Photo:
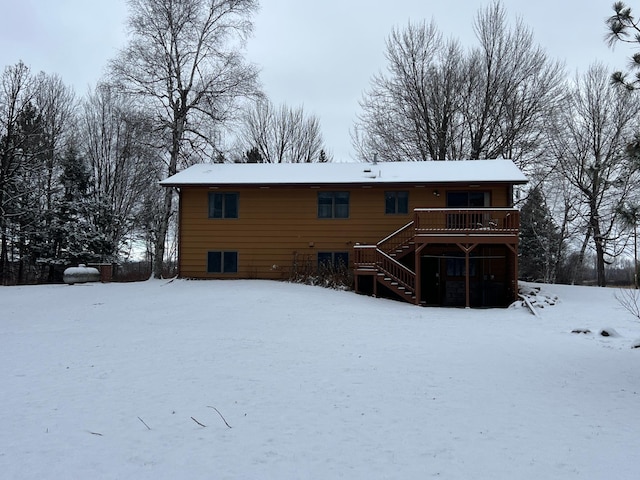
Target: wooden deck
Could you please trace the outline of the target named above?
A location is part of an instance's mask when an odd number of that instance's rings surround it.
[[[519,210],[511,208],[485,208],[480,209],[458,208],[414,209],[414,220],[373,245],[354,245],[354,268],[357,291],[359,276],[374,276],[374,295],[378,284],[383,285],[405,300],[417,304],[421,303],[420,287],[421,283],[420,273],[408,267],[411,263],[419,270],[421,252],[428,245],[455,245],[464,256],[468,270],[470,254],[478,245],[506,245],[512,253],[514,266],[511,283],[517,285],[517,251],[519,228]],[[468,276],[466,282],[467,308],[469,305],[470,291]],[[403,261],[409,254],[413,254],[412,262]]]

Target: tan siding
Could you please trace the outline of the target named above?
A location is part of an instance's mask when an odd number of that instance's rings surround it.
[[[432,208],[445,207],[447,187],[408,188],[389,186],[390,187],[317,189],[308,187],[263,189],[254,187],[209,190],[205,188],[183,188],[181,193],[180,272],[183,277],[216,278],[288,278],[295,257],[315,262],[318,251],[347,251],[351,256],[354,243],[375,243],[412,220],[412,215],[384,215],[384,191],[409,190],[409,212],[416,208]],[[317,193],[324,190],[350,192],[350,215],[348,219],[317,219]],[[210,192],[239,192],[239,219],[208,219],[208,193]],[[239,274],[206,274],[207,251],[238,251]],[[492,190],[492,205],[506,207],[507,187],[498,186]],[[440,196],[434,196],[434,190],[438,190]]]

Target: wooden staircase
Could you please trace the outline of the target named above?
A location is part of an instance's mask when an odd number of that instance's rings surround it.
[[[519,210],[507,207],[483,208],[415,208],[413,220],[374,245],[363,245],[357,244],[354,248],[355,291],[359,291],[359,281],[364,277],[373,277],[373,294],[377,296],[377,286],[382,285],[405,301],[416,304],[425,302],[417,294],[417,290],[422,288],[416,273],[409,268],[414,262],[403,262],[402,259],[428,245],[449,245],[459,249],[458,253],[469,262],[470,252],[479,245],[505,245],[512,254],[512,279],[513,291],[517,291],[517,256],[519,225]],[[470,307],[470,279],[465,276],[466,306]],[[367,281],[367,291],[371,285]]]
[[[398,230],[374,245],[356,245],[355,250],[355,260],[356,274],[365,274],[374,275],[374,281],[395,293],[402,299],[411,303],[416,303],[416,273],[399,261],[408,254],[415,250],[415,233],[414,222],[412,221]]]

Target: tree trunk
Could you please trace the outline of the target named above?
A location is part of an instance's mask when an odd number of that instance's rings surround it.
[[[5,232],[4,225],[0,225],[1,232],[0,233],[0,284],[4,285],[8,285],[9,269],[8,260],[7,237]]]
[[[157,279],[162,278],[164,263],[166,237],[167,235],[169,222],[171,215],[173,195],[173,190],[170,188],[166,188],[162,216],[158,226],[158,230],[155,243],[155,252],[153,260],[152,272],[152,276]]]
[[[591,207],[590,220],[591,231],[593,232],[593,236],[596,252],[596,263],[597,285],[601,287],[606,287],[604,252],[604,241],[601,230],[600,225],[598,212],[595,205],[595,201],[592,201]]]
[[[576,284],[578,273],[582,271],[583,264],[587,246],[591,236],[591,229],[587,227],[587,231],[579,253],[578,260],[573,267],[571,283],[572,285]]]
[[[156,239],[155,252],[155,256],[153,264],[153,278],[162,278],[167,233],[172,212],[173,198],[174,193],[172,188],[166,188],[165,192],[164,205]],[[186,92],[183,92],[183,96],[174,108],[174,119],[172,131],[172,142],[170,152],[170,160],[167,173],[169,177],[177,173],[177,165],[186,122],[187,111],[180,107],[186,104]]]
[[[604,251],[602,239],[599,232],[595,236],[596,254],[597,285],[601,287],[606,287],[605,266],[604,255]]]

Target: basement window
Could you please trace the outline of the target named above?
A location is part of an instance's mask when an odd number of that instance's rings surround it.
[[[207,254],[207,273],[220,273],[229,274],[238,272],[238,253],[235,251],[209,251]]]
[[[318,267],[320,271],[341,271],[348,268],[349,256],[348,252],[318,252],[317,257],[318,263]]]

